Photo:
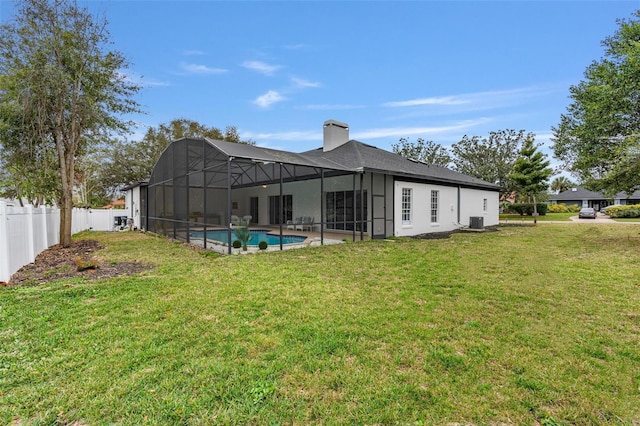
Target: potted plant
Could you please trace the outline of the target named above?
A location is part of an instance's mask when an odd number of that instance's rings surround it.
[[[236,238],[241,242],[243,251],[247,251],[247,243],[251,240],[252,236],[249,227],[249,222],[242,219],[238,221],[238,226],[233,227]]]

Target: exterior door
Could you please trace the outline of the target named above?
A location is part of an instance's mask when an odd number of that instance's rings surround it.
[[[269,224],[273,225],[286,224],[288,220],[293,220],[292,216],[292,195],[291,194],[287,195],[283,195],[282,198],[279,196],[269,196]]]
[[[257,197],[251,197],[250,200],[250,214],[252,217],[252,221],[255,225],[259,223],[259,198]]]
[[[387,221],[386,212],[386,192],[385,188],[386,184],[386,175],[373,174],[371,182],[371,186],[372,222],[371,238],[376,239],[382,239],[386,238],[386,225]]]

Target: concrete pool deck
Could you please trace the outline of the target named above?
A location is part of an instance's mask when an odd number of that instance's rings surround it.
[[[321,233],[318,231],[306,231],[287,229],[284,225],[282,231],[282,236],[305,236],[306,238],[302,243],[283,244],[282,250],[296,249],[313,246],[338,244],[353,240],[353,231],[335,232],[324,231],[323,242],[321,239]],[[269,245],[266,250],[261,250],[256,246],[248,246],[246,252],[241,249],[232,248],[231,254],[241,254],[254,253],[264,251],[280,251],[280,244]],[[225,243],[207,238],[206,249],[210,250],[223,254],[228,254],[228,245]],[[257,225],[249,227],[252,230],[268,230],[270,234],[276,235],[280,234],[280,226],[261,226]],[[190,236],[190,243],[203,248],[205,247],[204,238]],[[360,232],[356,232],[356,241],[360,241]],[[364,240],[370,239],[365,233]],[[202,231],[202,229],[193,229],[193,231]]]

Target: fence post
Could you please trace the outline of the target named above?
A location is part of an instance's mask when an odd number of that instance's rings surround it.
[[[6,202],[0,200],[0,282],[8,282],[9,278],[9,246],[7,232],[8,220],[7,213],[7,209]]]
[[[44,245],[47,249],[49,246],[48,236],[47,221],[47,214],[46,205],[41,205],[40,208],[41,210],[42,234]]]
[[[33,205],[30,204],[26,205],[27,219],[27,236],[26,234],[27,242],[27,246],[29,257],[29,262],[35,261],[35,257],[36,255],[35,251],[34,238],[34,229],[33,216],[34,218],[33,209]]]

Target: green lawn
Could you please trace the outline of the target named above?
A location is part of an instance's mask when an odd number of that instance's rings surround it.
[[[612,218],[614,221],[619,222],[625,222],[640,223],[640,218]]]
[[[546,215],[538,216],[538,221],[570,221],[570,217],[577,216],[579,213],[546,213]],[[533,216],[521,216],[518,214],[500,214],[499,217],[501,221],[513,221],[517,222],[528,221],[533,221]]]
[[[182,245],[138,233],[90,233],[80,237],[99,239],[107,248],[99,253],[104,261],[142,260],[158,267],[139,276],[95,281],[72,280],[35,287],[0,288],[0,424],[55,425],[364,424],[442,425],[449,424],[631,425],[640,423],[640,226],[548,224],[541,226],[506,226],[495,232],[454,234],[451,239],[374,241],[243,256],[209,257]]]

